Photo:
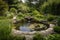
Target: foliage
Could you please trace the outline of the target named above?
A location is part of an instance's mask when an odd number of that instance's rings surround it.
[[[52,34],[54,35],[49,35],[47,38],[47,40],[60,40],[60,34]]]
[[[30,8],[32,6],[33,8],[33,3],[32,5],[33,0],[27,0],[27,4]]]
[[[60,0],[55,0],[51,1],[53,0],[49,0],[43,4],[41,8],[41,11],[46,14],[46,13],[50,13],[54,15],[60,15],[59,13],[60,13],[59,9],[60,11],[60,5],[59,7],[60,3]]]
[[[57,21],[58,26],[60,26],[60,18],[58,18]]]
[[[56,16],[49,14],[46,15],[47,20],[51,22],[52,21],[56,19]]]
[[[40,20],[44,20],[45,18],[43,14],[36,10],[35,10],[31,12],[33,13],[31,14],[33,18],[34,16],[34,19],[40,21]]]
[[[48,1],[46,0],[39,0],[37,4],[35,6],[38,11],[42,11],[39,9],[41,6],[42,4],[43,6],[44,2]]]
[[[1,19],[5,19],[7,18],[3,16],[1,17],[0,15],[0,21]]]
[[[42,35],[38,34],[34,34],[36,35],[33,37],[33,40],[45,40],[45,39]]]
[[[56,33],[60,33],[60,26],[56,26],[55,28],[54,26],[54,30]]]
[[[8,4],[5,2],[1,0],[0,1],[0,16],[5,15],[4,11],[5,13],[8,9]]]
[[[14,3],[15,0],[3,0],[6,2],[10,5]]]
[[[20,12],[17,17],[17,19],[24,19],[25,15],[24,14]]]
[[[11,8],[10,11],[10,12],[15,13],[17,13],[17,10],[15,8]]]
[[[25,4],[21,3],[18,3],[17,6],[18,10],[20,10],[20,12],[24,13],[28,13],[30,11],[29,7]]]
[[[21,36],[17,36],[9,35],[6,40],[26,40],[25,37]]]
[[[10,23],[6,21],[1,21],[0,19],[0,40],[7,38],[8,35],[10,35],[11,29],[11,24]]]
[[[12,23],[8,20],[0,20],[0,40],[25,40],[25,37],[21,36],[14,36],[11,34],[12,28]]]
[[[41,11],[39,9],[44,2],[48,0],[27,0],[27,4],[30,8],[31,9],[32,7],[32,10],[35,9],[39,11]]]
[[[15,13],[9,12],[6,17],[9,18],[7,19],[13,18],[14,14]]]

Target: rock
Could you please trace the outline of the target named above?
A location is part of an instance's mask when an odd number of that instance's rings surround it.
[[[14,29],[12,29],[12,34],[15,36],[19,35],[22,36],[20,35],[25,36],[26,40],[33,40],[33,37],[35,33],[38,33],[35,31],[29,32],[25,32]],[[50,24],[50,27],[46,30],[39,31],[37,32],[44,36],[46,36],[50,34],[54,33],[53,27],[55,26],[52,24]]]

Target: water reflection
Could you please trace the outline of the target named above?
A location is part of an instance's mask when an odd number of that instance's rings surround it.
[[[23,25],[19,27],[20,31],[29,32],[32,30],[28,28],[30,24],[31,23],[24,23]]]
[[[27,27],[20,27],[20,31],[28,32],[32,31]]]

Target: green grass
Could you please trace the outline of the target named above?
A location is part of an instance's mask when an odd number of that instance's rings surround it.
[[[12,28],[12,23],[11,19],[5,19],[3,20],[4,19],[0,20],[0,40],[25,40],[25,38],[21,36],[14,36],[11,34]]]
[[[7,38],[11,31],[11,25],[9,20],[0,20],[0,40]]]

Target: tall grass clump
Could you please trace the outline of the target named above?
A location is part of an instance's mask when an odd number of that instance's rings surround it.
[[[6,21],[0,20],[0,40],[6,40],[9,35],[10,35],[11,29],[10,23]]]
[[[8,20],[0,20],[0,40],[25,40],[25,37],[19,36],[15,36],[11,34],[12,28],[11,22]]]

